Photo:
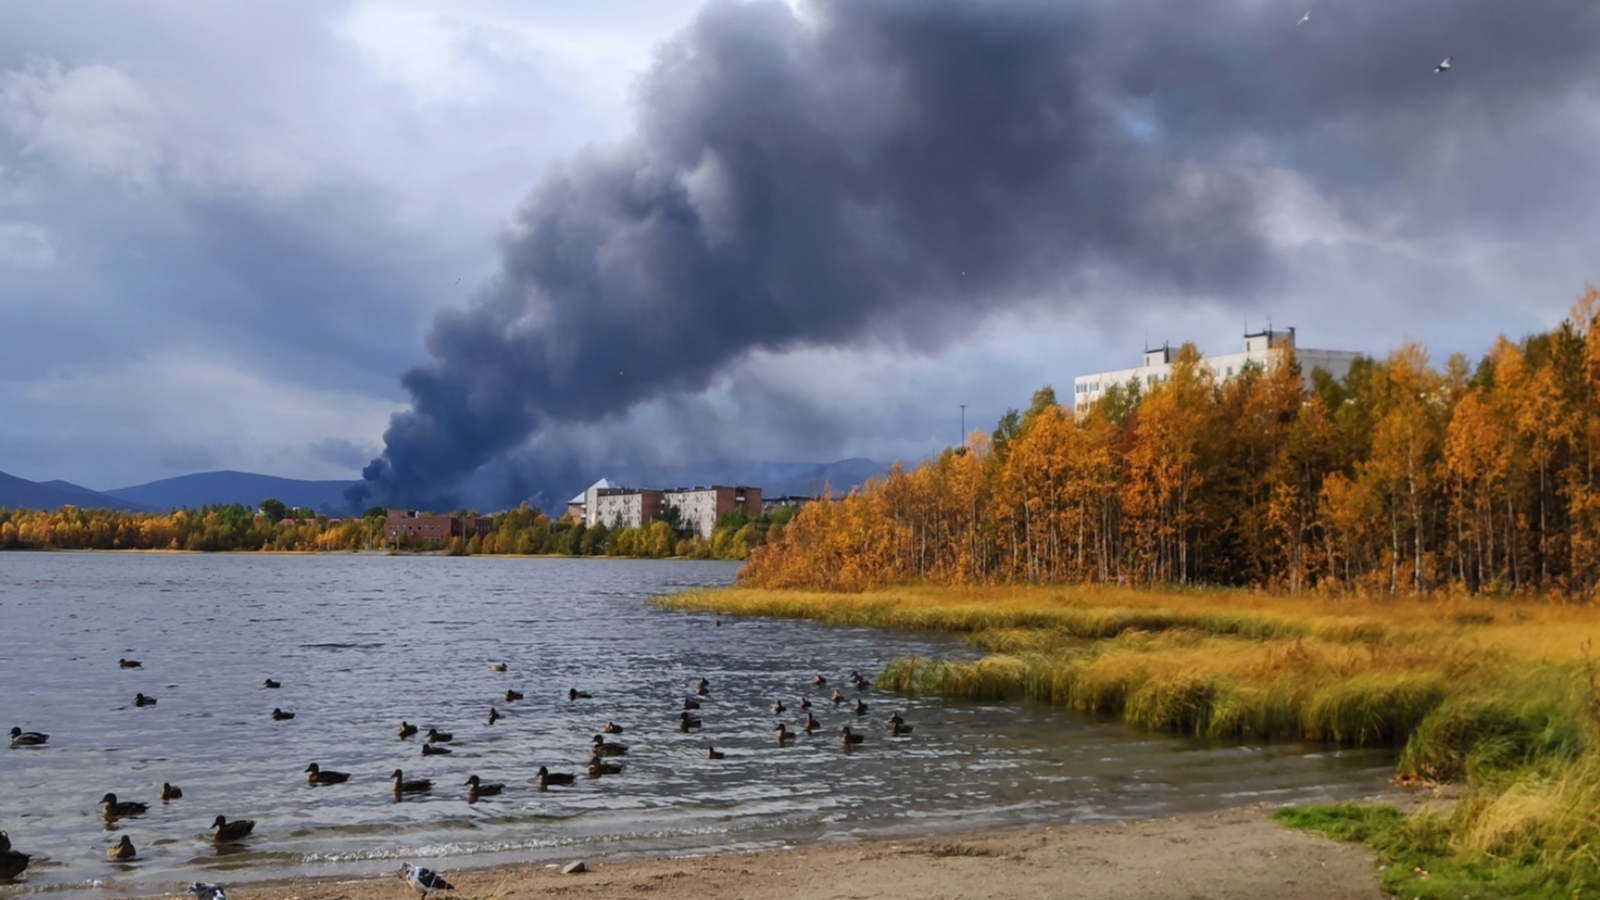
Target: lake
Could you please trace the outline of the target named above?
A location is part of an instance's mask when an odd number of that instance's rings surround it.
[[[24,553],[0,553],[0,725],[50,733],[46,746],[0,751],[0,826],[35,862],[7,894],[53,891],[88,897],[178,890],[185,883],[390,872],[409,859],[440,868],[771,848],[797,843],[1158,816],[1205,809],[1353,798],[1384,790],[1394,758],[1386,751],[1205,743],[1147,734],[1026,703],[974,704],[854,690],[845,679],[853,668],[872,677],[887,660],[906,655],[972,657],[975,652],[945,637],[764,619],[734,619],[653,608],[651,595],[732,582],[736,566],[717,562],[442,557]],[[591,738],[609,719],[625,727],[622,775],[582,778]],[[772,737],[777,721],[796,727],[799,697],[810,696],[822,729],[783,748]],[[450,755],[422,757],[420,738],[396,738],[401,720],[454,733]],[[207,831],[217,814],[258,823],[250,839],[218,849]],[[678,713],[700,677],[709,679],[701,732],[678,732]],[[98,810],[106,792],[151,804],[148,813],[106,824]],[[432,791],[396,802],[388,778],[394,769],[436,782]],[[463,783],[470,774],[507,785],[504,794],[469,804]],[[347,784],[311,788],[302,771],[311,763],[352,774]],[[535,789],[539,765],[581,775],[573,787]],[[126,833],[140,851],[132,863],[108,863],[104,850]],[[871,707],[864,717],[824,700],[835,686]],[[890,738],[884,719],[896,710],[915,728],[910,737]],[[846,723],[868,735],[860,748],[844,751],[836,735]],[[182,799],[158,802],[163,781],[182,787]],[[138,692],[158,698],[153,708],[132,705]],[[274,707],[294,712],[293,721],[273,721]],[[705,759],[708,744],[726,752],[726,759]],[[119,669],[122,657],[143,661],[140,669]],[[575,687],[593,699],[568,700]],[[505,717],[486,723],[491,705]]]

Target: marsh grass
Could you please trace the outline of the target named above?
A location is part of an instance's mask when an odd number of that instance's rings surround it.
[[[982,701],[1028,699],[1094,715],[1118,716],[1138,728],[1201,736],[1262,740],[1283,739],[1397,747],[1400,778],[1464,782],[1468,790],[1448,817],[1429,811],[1407,815],[1381,807],[1326,807],[1280,813],[1282,821],[1371,845],[1385,858],[1384,887],[1414,897],[1573,897],[1600,887],[1600,668],[1591,650],[1600,634],[1600,611],[1584,606],[1462,599],[1373,601],[1287,598],[1237,591],[1038,587],[968,588],[909,587],[854,594],[742,589],[690,592],[657,601],[671,607],[953,634],[990,654],[974,662],[905,658],[890,663],[877,679],[882,688]]]

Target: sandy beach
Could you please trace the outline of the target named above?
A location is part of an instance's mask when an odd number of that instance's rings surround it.
[[[591,862],[584,874],[565,875],[552,868],[512,867],[444,872],[462,897],[477,900],[521,900],[538,897],[593,898],[648,896],[655,900],[955,900],[989,898],[1093,897],[1102,900],[1195,900],[1203,898],[1242,900],[1381,900],[1371,852],[1357,845],[1337,843],[1273,823],[1264,807],[1157,820],[912,839],[804,846],[788,850],[604,864]],[[229,887],[229,900],[392,900],[416,895],[392,876],[347,880],[304,880]]]

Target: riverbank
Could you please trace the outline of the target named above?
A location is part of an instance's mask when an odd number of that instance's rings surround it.
[[[944,900],[1081,896],[1113,900],[1189,900],[1196,897],[1272,900],[1287,896],[1311,900],[1380,900],[1373,853],[1357,845],[1337,842],[1275,824],[1264,807],[1147,821],[855,843],[808,845],[786,850],[592,865],[584,874],[564,875],[554,868],[510,867],[444,873],[464,899],[507,900],[555,896],[582,898],[648,896],[655,900],[831,900],[861,896],[886,900]],[[228,886],[229,900],[392,900],[406,891],[391,876],[350,880],[308,880]]]
[[[1600,611],[1588,606],[1474,599],[1372,601],[1274,596],[1242,591],[1146,590],[1076,587],[935,588],[910,587],[849,594],[739,588],[681,594],[658,601],[670,607],[735,615],[778,616],[956,634],[989,654],[974,662],[906,658],[887,665],[877,683],[887,689],[975,700],[1027,698],[1159,731],[1248,740],[1303,739],[1343,745],[1382,745],[1400,748],[1396,779],[1405,785],[1452,781],[1465,789],[1451,813],[1419,812],[1377,828],[1340,826],[1347,817],[1331,813],[1329,833],[1367,842],[1410,868],[1450,870],[1454,886],[1494,887],[1500,896],[1563,897],[1600,887],[1600,866],[1590,848],[1600,845],[1600,667],[1592,656],[1600,630]]]

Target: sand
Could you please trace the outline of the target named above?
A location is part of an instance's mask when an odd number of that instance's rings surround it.
[[[517,867],[443,872],[464,900],[511,900],[646,897],[655,900],[952,900],[959,898],[1094,898],[1098,900],[1197,900],[1202,897],[1247,900],[1381,900],[1372,853],[1359,845],[1338,843],[1273,823],[1266,808],[1255,808],[1148,821],[912,839],[802,846],[789,850],[605,864],[588,860],[588,872],[566,876],[551,868]],[[312,880],[228,887],[229,900],[402,900],[416,896],[393,876],[351,880]]]

